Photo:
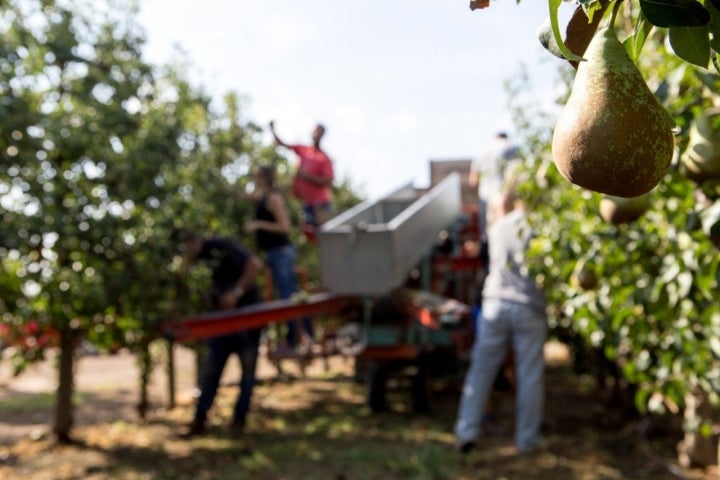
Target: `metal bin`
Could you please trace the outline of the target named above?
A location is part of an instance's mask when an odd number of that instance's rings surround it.
[[[426,193],[420,194],[408,184],[377,200],[364,202],[326,222],[320,229],[317,236],[322,286],[333,293],[350,295],[377,295],[386,293],[404,283],[409,273],[422,259],[430,254],[440,232],[451,225],[462,213],[460,175],[452,173]]]

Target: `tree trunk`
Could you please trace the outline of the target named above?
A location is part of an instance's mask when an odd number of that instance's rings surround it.
[[[176,407],[176,374],[175,367],[174,346],[174,342],[171,338],[166,341],[167,357],[167,388],[168,402],[167,409],[173,409]]]
[[[678,459],[680,464],[685,467],[706,467],[720,462],[720,447],[718,443],[718,434],[714,430],[713,425],[717,423],[720,416],[717,410],[712,404],[704,392],[697,392],[687,395],[685,401],[684,424],[687,425],[684,439],[678,444]]]
[[[74,407],[73,403],[74,387],[74,375],[75,353],[74,349],[76,336],[73,332],[65,329],[60,331],[60,351],[58,367],[58,385],[56,394],[55,405],[54,425],[53,430],[57,440],[61,443],[71,443],[70,433],[74,422]]]
[[[139,391],[140,397],[137,407],[137,411],[140,419],[143,420],[146,418],[149,407],[148,389],[149,381],[152,370],[152,359],[149,346],[149,342],[143,339],[138,356],[138,364],[140,372],[140,380]]]

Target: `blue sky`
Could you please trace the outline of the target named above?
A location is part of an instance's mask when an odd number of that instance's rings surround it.
[[[265,124],[275,118],[278,132],[287,142],[307,142],[315,122],[321,121],[328,127],[324,147],[332,155],[338,177],[348,178],[358,190],[373,199],[411,181],[417,187],[428,186],[429,160],[468,158],[480,152],[498,129],[512,131],[503,82],[517,74],[525,64],[536,96],[551,99],[560,61],[544,51],[537,40],[537,29],[547,16],[547,2],[538,0],[496,0],[487,9],[471,11],[467,0],[207,0],[142,0],[140,20],[148,35],[146,58],[153,63],[166,63],[183,55],[190,61],[191,78],[218,97],[231,89],[247,97],[246,118]]]

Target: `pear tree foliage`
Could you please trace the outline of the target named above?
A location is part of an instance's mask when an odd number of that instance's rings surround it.
[[[720,70],[718,55],[720,51],[720,0],[625,0],[627,14],[625,27],[628,34],[624,43],[632,58],[637,61],[643,46],[654,28],[665,29],[673,52],[681,59],[706,69],[711,62],[716,69]],[[623,0],[548,0],[549,17],[541,27],[538,34],[541,42],[551,53],[575,63],[582,60],[582,53],[592,37],[605,11],[612,5],[623,2]],[[563,3],[570,3],[578,5],[577,9],[566,28],[564,37],[560,26],[559,11]],[[490,6],[489,0],[470,0],[471,10],[486,8]]]
[[[532,247],[532,273],[548,294],[553,331],[576,346],[579,357],[590,351],[615,364],[618,380],[630,385],[639,410],[679,412],[688,394],[703,392],[716,402],[720,400],[720,305],[716,298],[720,283],[720,119],[720,75],[716,72],[720,13],[718,1],[658,0],[651,2],[627,1],[617,9],[616,29],[626,32],[623,44],[640,69],[648,85],[675,123],[675,150],[669,172],[648,195],[648,206],[632,221],[619,224],[608,223],[599,212],[605,196],[567,183],[553,163],[551,150],[554,116],[525,94],[527,77],[518,76],[509,83],[512,110],[518,134],[528,154],[521,190],[537,235]],[[566,103],[577,64],[600,22],[617,3],[592,0],[577,5],[561,43],[557,18],[547,22],[540,35],[546,45],[563,59],[558,68],[568,87],[557,103]],[[562,2],[550,1],[551,18]],[[688,52],[681,39],[689,38],[694,47]],[[579,272],[594,282],[577,281]]]
[[[73,365],[76,349],[86,339],[102,350],[126,347],[140,354],[143,375],[148,374],[148,345],[161,336],[164,322],[207,308],[203,298],[209,273],[201,269],[182,271],[177,246],[171,242],[171,232],[178,227],[192,228],[204,234],[233,236],[249,244],[241,228],[254,213],[253,205],[237,194],[251,187],[252,169],[259,163],[276,165],[280,184],[289,184],[290,169],[287,159],[262,142],[262,128],[244,116],[244,97],[232,91],[216,99],[187,80],[190,63],[185,57],[165,66],[150,65],[143,59],[144,33],[136,23],[137,3],[132,0],[93,2],[89,0],[8,0],[0,3],[0,254],[0,346],[12,347],[16,371],[21,371],[27,362],[42,359],[50,347],[60,346],[59,376],[54,430],[60,439],[67,439],[72,425]],[[357,198],[343,184],[341,208]],[[301,214],[300,206],[289,201],[293,219]]]

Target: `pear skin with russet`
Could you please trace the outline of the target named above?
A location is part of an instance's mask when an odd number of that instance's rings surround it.
[[[593,191],[624,198],[637,197],[650,191],[661,181],[670,167],[674,150],[673,121],[647,85],[641,73],[620,42],[613,26],[614,13],[608,24],[598,29],[588,46],[579,65],[569,98],[559,116],[554,129],[552,141],[553,160],[562,175],[572,183]]]

